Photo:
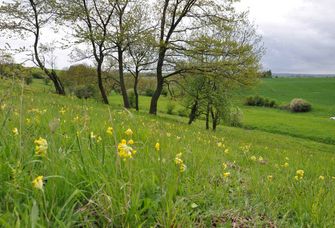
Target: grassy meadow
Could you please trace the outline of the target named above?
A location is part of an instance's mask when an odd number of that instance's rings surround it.
[[[257,129],[265,131],[309,139],[321,142],[335,144],[335,121],[329,119],[331,116],[335,116],[335,78],[274,78],[272,79],[263,79],[258,86],[251,90],[245,91],[241,94],[242,99],[247,95],[259,95],[274,99],[280,104],[284,105],[289,103],[293,98],[302,98],[308,101],[312,104],[312,111],[307,113],[291,113],[285,110],[272,109],[268,108],[250,107],[243,106],[244,116],[244,121],[243,123],[246,128]],[[239,100],[239,104],[243,104],[243,100]]]
[[[93,100],[82,100],[72,97],[63,97],[55,95],[41,83],[35,81],[31,86],[0,80],[0,227],[233,227],[335,227],[335,201],[335,145],[320,142],[326,139],[334,139],[335,123],[327,121],[334,107],[331,90],[335,85],[325,81],[330,90],[325,95],[323,83],[314,91],[320,91],[319,97],[292,93],[293,97],[299,96],[310,101],[316,109],[307,114],[296,114],[272,109],[243,107],[246,125],[256,130],[220,126],[217,132],[205,131],[201,120],[192,126],[187,126],[185,119],[169,115],[164,115],[167,99],[161,99],[160,114],[156,117],[119,108],[119,96],[112,96],[112,106],[107,106]],[[275,90],[275,82],[286,79],[275,79],[263,81],[256,91],[249,91],[244,93],[255,93],[277,99],[282,102],[289,102],[292,96],[281,89]],[[148,104],[148,98],[142,98],[143,110]],[[308,136],[318,137],[322,140],[315,140]]]

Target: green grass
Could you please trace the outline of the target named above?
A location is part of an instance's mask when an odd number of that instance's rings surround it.
[[[8,82],[0,81],[0,95],[5,98],[0,113],[0,227],[28,226],[47,227],[71,227],[75,226],[88,227],[191,227],[230,226],[235,225],[247,227],[275,226],[282,227],[333,227],[335,211],[333,190],[335,186],[335,163],[334,156],[335,146],[298,138],[259,131],[225,127],[220,127],[216,133],[205,131],[200,120],[193,126],[185,125],[185,120],[167,115],[155,117],[142,113],[129,112],[118,108],[118,105],[107,106],[91,100],[85,101],[74,98],[57,96],[37,86],[21,88]],[[132,159],[124,160],[117,155],[117,145],[124,138],[136,141],[132,147],[138,151]],[[40,137],[45,138],[49,143],[46,157],[35,156],[34,140]],[[31,181],[41,174],[47,181],[42,191],[33,187]],[[174,160],[178,153],[182,153],[182,159],[187,166],[187,170],[181,173]],[[296,181],[294,177],[298,169],[303,169],[305,174],[302,180]],[[134,133],[131,138],[123,133],[130,127]],[[107,135],[106,130],[111,125],[114,129],[114,135]],[[154,147],[157,141],[161,144],[161,149],[158,153]],[[18,128],[19,135],[12,134],[13,128]],[[231,173],[227,179],[223,177],[226,172]],[[245,145],[251,145],[250,150],[244,149]],[[217,143],[223,143],[225,147],[219,147]],[[252,155],[256,157],[257,161],[251,160]],[[282,166],[285,162],[289,164],[286,168]],[[272,175],[272,181],[268,180],[268,175]],[[91,131],[97,137],[91,138]],[[319,179],[320,175],[325,176],[324,180]],[[226,170],[222,163],[228,164]],[[59,110],[65,110],[64,115]]]
[[[257,129],[270,132],[310,139],[321,142],[335,144],[335,121],[330,120],[330,117],[335,115],[335,78],[278,78],[274,79],[263,79],[258,86],[253,89],[245,91],[239,95],[239,100],[238,104],[243,107],[244,115],[244,127],[252,129]],[[259,95],[277,100],[279,104],[283,105],[287,104],[294,98],[303,98],[311,103],[313,110],[308,113],[292,113],[288,111],[265,108],[259,108],[243,106],[244,98],[249,95]]]

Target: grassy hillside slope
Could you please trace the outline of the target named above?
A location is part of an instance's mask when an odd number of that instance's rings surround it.
[[[21,87],[0,81],[1,102],[0,121],[0,218],[0,226],[6,227],[35,225],[39,226],[60,227],[82,226],[87,227],[119,226],[164,227],[259,226],[297,227],[306,226],[331,227],[335,225],[334,217],[335,213],[334,202],[335,173],[334,146],[297,138],[263,132],[224,127],[215,133],[204,131],[202,124],[190,126],[176,120],[139,114],[103,105],[94,101],[84,101],[74,98],[57,96],[35,87]],[[127,139],[127,149],[137,149],[132,159],[124,159],[119,156],[118,146],[122,139]],[[47,140],[48,146],[45,156],[37,156],[35,141],[41,137]],[[44,187],[33,185],[32,181],[39,176],[43,176]],[[112,135],[106,132],[109,126],[113,128]],[[181,164],[187,165],[186,171],[182,172]],[[126,129],[131,129],[134,133],[126,135]],[[154,148],[158,141],[160,145],[160,151]]]

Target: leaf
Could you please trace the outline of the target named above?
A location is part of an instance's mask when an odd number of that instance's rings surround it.
[[[39,209],[37,204],[35,200],[33,200],[33,204],[31,212],[31,224],[32,228],[35,228],[38,220],[39,218]]]

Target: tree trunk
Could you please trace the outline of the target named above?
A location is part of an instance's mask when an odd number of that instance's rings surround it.
[[[191,125],[196,118],[197,115],[196,114],[198,107],[198,101],[196,100],[192,107],[191,112],[189,116],[189,120],[188,124]]]
[[[102,61],[98,62],[97,71],[98,80],[98,84],[100,91],[103,101],[103,103],[108,104],[109,104],[108,98],[105,91],[103,84],[102,77],[102,62],[100,62]]]
[[[207,107],[206,116],[206,129],[209,130],[209,118],[210,106],[208,103]]]
[[[166,50],[164,49],[166,48],[161,48],[157,65],[157,80],[156,89],[151,99],[151,101],[149,113],[150,114],[156,115],[157,113],[157,107],[158,101],[163,90],[164,82],[163,72],[163,67],[165,55]]]
[[[136,73],[134,84],[134,89],[135,101],[135,105],[136,111],[139,111],[139,97],[137,88],[138,84],[138,81],[139,73],[137,70]]]
[[[118,46],[118,56],[119,70],[119,74],[121,91],[123,99],[124,107],[128,109],[130,108],[129,98],[128,97],[126,88],[124,80],[124,74],[123,57],[123,52],[120,46]]]

